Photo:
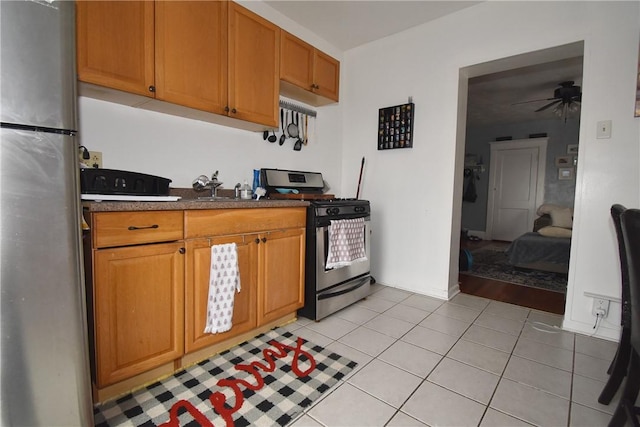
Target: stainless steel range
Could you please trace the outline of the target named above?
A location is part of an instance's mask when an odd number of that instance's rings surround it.
[[[337,199],[322,193],[324,182],[320,173],[304,172],[270,169],[261,169],[262,184],[267,190],[271,198],[297,198],[311,201],[307,212],[306,235],[305,304],[298,314],[314,320],[319,320],[370,295],[370,285],[373,280],[370,274],[370,204],[368,200],[352,199]],[[364,246],[365,258],[347,265],[336,268],[327,268],[327,258],[329,254],[330,227],[333,221],[362,218],[364,223]]]

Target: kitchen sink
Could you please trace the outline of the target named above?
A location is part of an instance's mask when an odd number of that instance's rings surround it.
[[[196,201],[222,201],[235,200],[234,198],[228,197],[218,196],[214,197],[210,196],[206,197],[199,197],[195,199],[191,199],[191,200]]]
[[[182,199],[182,201],[193,202],[206,202],[210,201],[212,202],[216,201],[225,202],[240,202],[257,201],[254,199],[242,199],[233,197],[219,196],[214,197],[210,196],[204,196],[202,197]]]

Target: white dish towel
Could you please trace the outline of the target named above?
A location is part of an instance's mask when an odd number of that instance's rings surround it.
[[[240,292],[241,288],[240,277],[238,265],[237,245],[234,242],[229,244],[213,245],[211,248],[211,259],[207,314],[205,333],[218,333],[225,332],[231,329],[232,323],[234,301],[235,291]]]
[[[337,268],[347,266],[357,262],[367,260],[365,249],[365,218],[354,218],[356,219],[331,220],[328,231],[329,237],[329,246],[326,265],[326,269]]]

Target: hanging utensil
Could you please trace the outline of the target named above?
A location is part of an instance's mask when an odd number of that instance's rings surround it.
[[[268,141],[271,143],[275,143],[277,140],[277,136],[275,135],[275,131],[272,130],[272,135],[268,137]]]
[[[305,114],[303,113],[300,114],[299,130],[300,130],[299,134],[299,138],[302,144],[304,144],[304,120]]]
[[[304,118],[304,131],[303,144],[306,145],[307,145],[308,141],[308,115],[305,115]]]
[[[297,143],[299,143],[300,147],[302,146],[303,142],[302,136],[303,134],[303,129],[302,131],[303,126],[299,116],[297,112],[296,115],[296,124],[298,128],[299,134],[297,139]]]
[[[302,147],[302,141],[299,135],[300,133],[300,128],[298,127],[299,123],[299,117],[297,111],[296,114],[296,120],[295,118],[296,131],[298,134],[298,136],[295,141],[293,148],[294,151],[300,151]]]
[[[294,121],[294,113],[295,112],[291,111],[291,121],[287,126],[287,132],[289,137],[292,138],[297,138],[299,134],[297,125]]]
[[[268,134],[268,130],[265,130],[263,133],[263,140],[267,140]]]
[[[281,107],[280,112],[280,119],[282,130],[282,134],[280,137],[279,141],[279,145],[283,145],[283,144],[285,140],[285,130],[284,115],[284,111]]]

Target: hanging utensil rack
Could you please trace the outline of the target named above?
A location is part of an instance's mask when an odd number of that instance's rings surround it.
[[[283,108],[303,114],[314,118],[318,115],[316,111],[294,103],[287,101],[280,100],[279,102],[279,106]]]

